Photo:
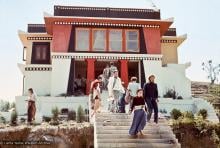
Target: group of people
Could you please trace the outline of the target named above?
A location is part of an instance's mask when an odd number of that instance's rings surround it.
[[[158,122],[158,91],[157,84],[154,82],[155,78],[154,74],[148,77],[149,82],[144,84],[143,89],[137,81],[137,77],[131,77],[131,80],[126,88],[124,84],[120,79],[118,69],[111,63],[112,69],[108,66],[104,69],[103,74],[105,79],[104,82],[104,88],[107,88],[109,96],[108,99],[109,104],[108,107],[108,111],[114,113],[126,113],[125,106],[129,104],[129,113],[134,113],[133,120],[129,133],[131,135],[136,135],[139,133],[143,135],[142,131],[147,123],[145,122],[150,122],[151,117],[154,110],[154,123],[157,124]],[[93,112],[91,116],[94,116],[99,110],[101,103],[101,89],[100,87],[104,80],[100,77],[91,83],[91,96],[92,104]]]

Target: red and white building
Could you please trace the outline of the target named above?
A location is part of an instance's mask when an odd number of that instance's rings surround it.
[[[107,63],[114,61],[119,70],[120,77],[127,85],[131,76],[137,76],[141,84],[145,83],[149,75],[155,74],[159,89],[159,94],[162,98],[167,90],[175,88],[179,95],[186,99],[191,98],[191,82],[185,75],[185,70],[190,64],[178,64],[178,48],[185,39],[187,35],[177,36],[176,32],[176,28],[170,28],[173,23],[173,18],[163,19],[161,17],[160,10],[153,7],[139,8],[92,7],[75,6],[65,6],[55,5],[53,15],[44,12],[44,24],[28,24],[28,31],[19,31],[19,36],[23,45],[25,64],[18,64],[24,76],[23,95],[16,97],[17,108],[19,113],[23,114],[26,110],[24,106],[28,88],[32,88],[37,92],[41,114],[50,114],[52,106],[57,106],[60,108],[75,108],[80,104],[86,108],[88,103],[87,96],[75,97],[73,89],[74,80],[79,74],[86,79],[87,88],[86,91],[88,94],[91,81],[101,74]]]

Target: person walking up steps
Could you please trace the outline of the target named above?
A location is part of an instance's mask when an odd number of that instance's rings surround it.
[[[154,83],[155,77],[156,76],[152,75],[151,76],[150,75],[148,79],[149,81],[149,82],[144,84],[144,98],[147,104],[148,108],[147,122],[148,121],[149,123],[151,118],[152,112],[154,109],[154,121],[157,125],[158,121],[158,105],[157,103],[159,102],[158,97],[158,90],[157,85],[158,84]]]

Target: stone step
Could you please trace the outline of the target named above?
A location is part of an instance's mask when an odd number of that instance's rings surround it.
[[[99,128],[97,129],[103,130],[101,129],[106,130],[126,130],[130,129],[130,125],[128,126],[110,126],[112,125],[108,126],[104,126],[100,125],[102,126],[95,126]],[[159,129],[164,130],[162,129],[172,130],[170,126],[166,125],[160,126],[150,125],[146,125],[144,129],[150,129],[154,130],[152,129],[159,130]]]
[[[95,120],[97,121],[95,122],[113,122],[111,121],[118,122],[131,122],[134,120],[132,119],[113,119],[103,118],[99,118]],[[161,123],[167,123],[167,120],[162,120],[164,119],[160,120],[159,118],[158,122]]]
[[[128,134],[129,130],[101,130],[97,129],[97,134]],[[143,130],[143,133],[146,134],[172,134],[173,132],[169,130],[153,130],[147,129],[149,130]]]
[[[98,147],[101,148],[178,148],[180,147],[176,144],[172,144],[158,143],[98,143]]]
[[[113,139],[111,138],[118,139],[125,138],[129,139],[133,138],[128,134],[126,134],[120,133],[122,134],[118,133],[120,134],[97,134],[97,138],[100,139]],[[153,139],[157,139],[170,138],[176,138],[174,134],[173,133],[171,134],[146,134],[141,138],[144,139],[149,139],[149,138]]]
[[[96,122],[96,125],[99,126],[131,126],[131,122]],[[167,125],[167,123],[160,123],[160,122],[156,125],[159,126]]]
[[[149,139],[151,138],[145,139],[140,139],[138,138],[134,139],[136,138],[132,139],[125,139],[122,138],[118,139],[98,139],[98,143],[113,143],[111,142],[118,143],[166,143],[168,144],[177,142],[175,140],[171,138],[159,139]]]

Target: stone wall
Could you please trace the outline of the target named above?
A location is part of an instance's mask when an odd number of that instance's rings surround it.
[[[4,127],[2,126],[0,130],[0,142],[4,141],[13,142],[13,143],[7,145],[2,143],[0,143],[0,147],[5,148],[13,147],[17,147],[28,148],[26,147],[37,148],[39,147],[44,148],[50,148],[54,147],[59,148],[73,148],[78,147],[89,148],[93,147],[93,142],[94,132],[93,127],[91,124],[87,123],[66,122],[56,126],[52,126],[47,123],[43,123],[40,125],[36,126],[32,126],[22,125],[14,127]],[[27,140],[35,144],[28,145],[24,145],[24,142],[27,142]],[[15,142],[20,142],[20,144],[15,144]],[[37,143],[40,142],[41,144]]]

